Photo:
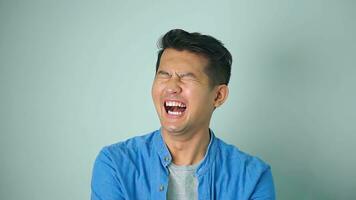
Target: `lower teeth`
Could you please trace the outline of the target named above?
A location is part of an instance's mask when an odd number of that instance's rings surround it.
[[[168,111],[168,114],[173,115],[181,115],[183,113],[181,112]]]

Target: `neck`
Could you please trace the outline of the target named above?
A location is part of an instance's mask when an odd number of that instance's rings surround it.
[[[166,130],[162,129],[162,135],[165,142],[172,156],[172,160],[174,164],[179,165],[191,165],[199,163],[204,157],[210,141],[210,135],[208,127],[207,129],[195,132],[191,134],[185,133],[177,135],[172,134],[167,132]]]

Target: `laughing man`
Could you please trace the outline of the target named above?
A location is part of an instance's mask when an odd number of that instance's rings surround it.
[[[166,33],[159,41],[160,48],[156,65],[156,72],[152,88],[152,97],[161,125],[160,129],[148,134],[104,147],[99,154],[94,164],[91,187],[92,189],[91,200],[162,200],[166,199],[175,200],[246,200],[250,199],[259,200],[271,200],[275,199],[273,180],[269,165],[257,158],[247,154],[217,138],[209,126],[212,115],[215,109],[222,105],[228,97],[228,85],[230,77],[232,58],[230,53],[220,41],[210,36],[197,33],[190,33],[183,30],[175,29]]]

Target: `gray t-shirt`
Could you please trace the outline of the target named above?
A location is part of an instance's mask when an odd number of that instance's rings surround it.
[[[197,179],[194,174],[199,164],[184,166],[180,166],[176,165],[172,162],[168,167],[170,173],[169,174],[169,181],[167,195],[167,199],[170,200],[197,200],[197,189],[198,183]]]

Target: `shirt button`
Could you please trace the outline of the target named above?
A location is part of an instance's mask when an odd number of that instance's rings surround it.
[[[159,191],[163,191],[164,189],[164,185],[162,185],[159,187]]]
[[[164,159],[167,163],[170,159],[167,155]]]

